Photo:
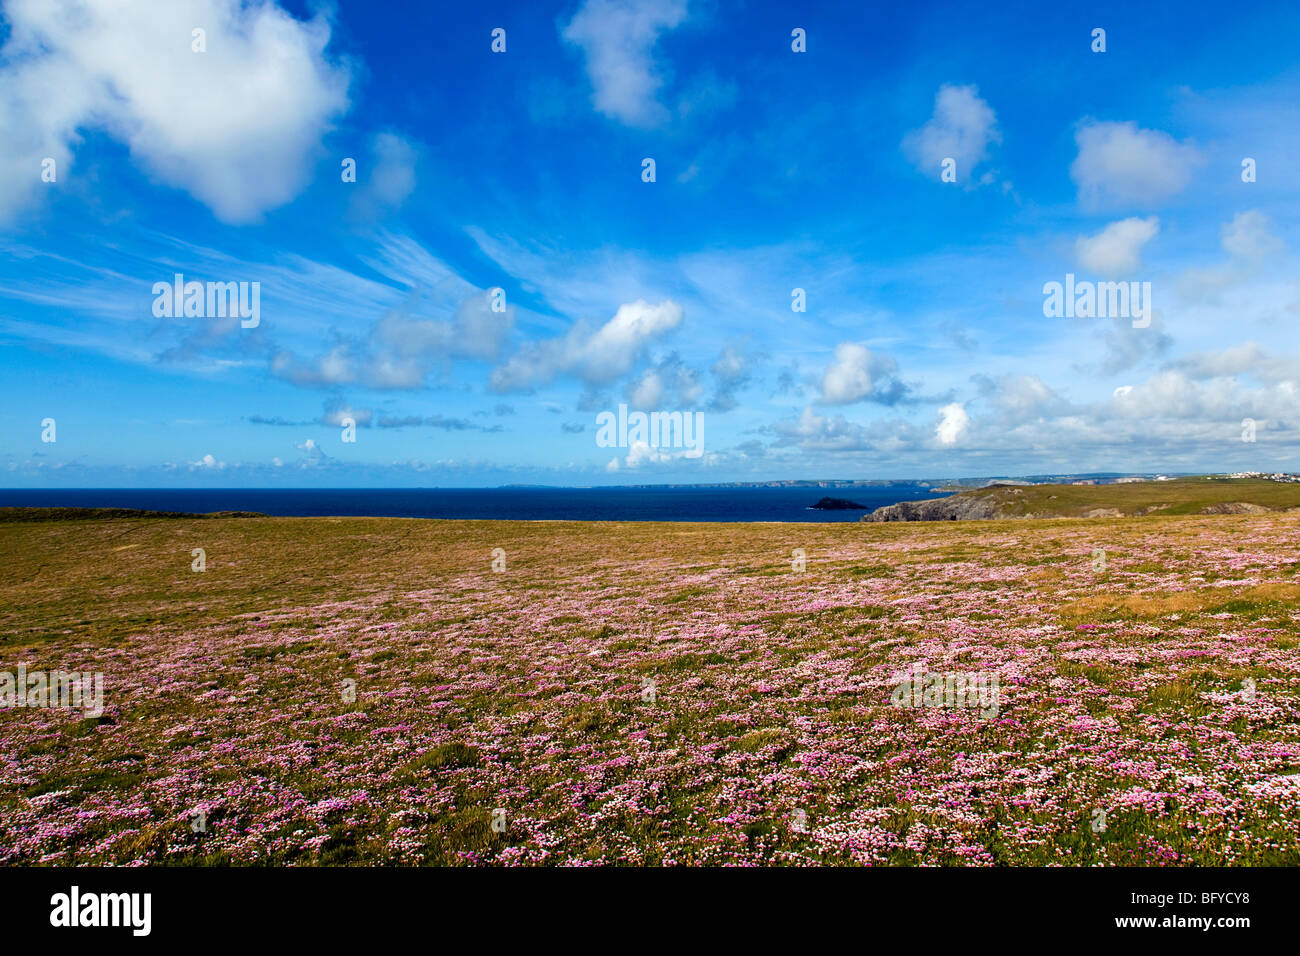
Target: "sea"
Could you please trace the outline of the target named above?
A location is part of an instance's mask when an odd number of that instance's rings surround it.
[[[743,522],[855,522],[867,511],[901,501],[945,497],[929,485],[898,483],[858,487],[674,486],[578,488],[526,487],[463,489],[0,489],[0,507],[104,507],[201,513],[220,511],[253,511],[278,516],[381,516],[445,519]],[[810,507],[823,497],[847,499],[864,507],[852,510],[820,510]]]

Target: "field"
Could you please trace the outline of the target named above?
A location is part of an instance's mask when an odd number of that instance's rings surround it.
[[[1300,483],[1282,482],[1260,479],[1231,479],[1200,476],[1170,480],[1098,485],[1042,484],[1027,486],[995,486],[965,490],[949,498],[934,500],[949,505],[984,503],[990,508],[982,517],[1008,518],[1027,517],[1082,517],[1253,513],[1300,508]]]
[[[625,524],[261,518],[119,518],[0,522],[0,669],[102,671],[106,706],[99,718],[64,709],[0,709],[0,864],[741,864],[1264,865],[1300,863],[1299,512],[1268,514],[914,524]],[[892,689],[915,662],[928,672],[996,675],[1000,695],[995,716],[964,706],[894,706]],[[194,548],[205,549],[206,570],[192,570]]]

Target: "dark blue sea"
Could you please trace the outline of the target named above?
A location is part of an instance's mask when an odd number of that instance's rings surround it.
[[[809,507],[823,497],[844,498],[871,509],[901,501],[943,497],[926,485],[898,484],[850,488],[786,487],[661,487],[426,489],[82,489],[71,490],[0,489],[0,506],[111,507],[181,512],[252,511],[279,516],[384,516],[454,519],[757,522],[837,522],[860,520],[863,510],[814,510]]]

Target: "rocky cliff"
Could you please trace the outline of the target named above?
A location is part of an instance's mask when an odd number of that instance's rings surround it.
[[[865,522],[961,520],[998,518],[1003,516],[997,499],[990,497],[961,494],[945,498],[917,501],[906,501],[878,508],[869,514],[863,516],[861,520]]]

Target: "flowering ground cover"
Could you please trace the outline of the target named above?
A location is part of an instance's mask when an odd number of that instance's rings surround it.
[[[1299,514],[912,524],[624,524],[272,518],[80,520],[0,523],[0,672],[66,669],[104,674],[103,714],[31,707],[0,709],[0,864],[1171,864],[1300,864]],[[998,709],[893,706],[891,692],[914,663],[928,671],[997,675]],[[206,571],[192,571],[193,548],[205,549]]]

